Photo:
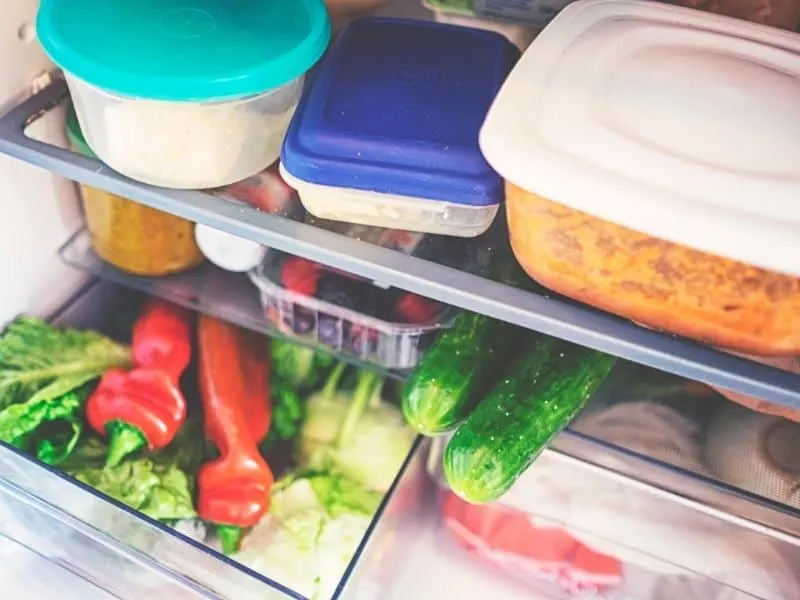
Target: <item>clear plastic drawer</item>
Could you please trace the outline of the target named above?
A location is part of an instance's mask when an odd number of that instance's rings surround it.
[[[135,600],[146,598],[261,600],[304,597],[205,546],[194,538],[191,531],[170,528],[139,514],[7,445],[0,445],[0,536],[34,554],[47,565],[47,575],[65,570],[95,589],[116,598]],[[391,539],[396,524],[414,514],[420,504],[425,479],[424,460],[418,439],[383,501],[338,587],[335,597],[356,592],[355,586],[381,587],[380,571],[374,562],[361,569],[357,582],[350,577],[366,547],[392,549]],[[135,300],[135,295],[111,284],[95,284],[53,319],[60,324],[95,329],[112,336],[116,327],[123,327],[113,317]],[[384,554],[370,550],[370,559]]]

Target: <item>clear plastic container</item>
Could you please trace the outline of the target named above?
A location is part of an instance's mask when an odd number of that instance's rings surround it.
[[[282,141],[302,90],[305,74],[324,53],[330,38],[330,22],[324,6],[319,0],[266,0],[239,2],[233,12],[223,3],[189,0],[179,3],[142,3],[137,0],[117,0],[98,12],[94,0],[42,0],[36,23],[37,34],[47,54],[64,71],[80,124],[89,146],[99,158],[124,175],[149,184],[173,188],[213,188],[245,179],[265,169],[278,158]]]
[[[101,160],[117,171],[133,179],[162,187],[195,189],[216,187],[240,181],[258,173],[278,159],[282,142],[302,91],[303,78],[296,79],[275,90],[245,99],[204,103],[175,102],[126,97],[97,88],[65,72],[76,111],[88,144]]]
[[[800,38],[795,34],[690,9],[636,0],[591,0],[568,5],[530,45],[493,104],[480,135],[481,147],[490,163],[507,179],[506,204],[511,241],[516,257],[531,277],[559,293],[648,326],[742,353],[774,357],[800,354],[800,206],[797,202],[800,140],[794,133],[800,125]]]
[[[306,209],[319,218],[462,237],[474,237],[486,231],[494,220],[503,196],[502,181],[480,153],[476,137],[489,107],[519,52],[499,34],[429,22],[382,18],[365,18],[355,21],[342,34],[323,61],[292,122],[282,151],[281,168],[285,180],[297,190]]]
[[[259,289],[263,308],[269,321],[280,331],[303,342],[328,346],[334,350],[389,369],[409,369],[416,365],[423,352],[441,330],[449,325],[449,309],[443,305],[397,289],[379,287],[372,282],[270,249],[264,261],[250,275],[252,281]]]
[[[694,598],[708,600],[794,599],[798,587],[797,572],[800,561],[796,538],[785,537],[669,490],[664,490],[551,450],[546,450],[499,503],[480,506],[467,504],[447,489],[440,459],[448,438],[433,441],[427,468],[441,488],[441,508],[445,529],[479,559],[551,599],[589,597],[607,600],[670,600]],[[664,469],[655,459],[644,461],[640,476],[657,478]],[[720,498],[730,493],[722,486],[706,481],[700,484]],[[693,477],[690,473],[666,470],[672,482]],[[625,453],[618,453],[617,466],[625,465]]]
[[[268,576],[254,571],[202,544],[191,530],[166,526],[146,517],[66,475],[5,444],[0,444],[0,534],[32,550],[43,560],[39,568],[52,569],[65,568],[79,578],[122,600],[169,597],[181,600],[255,600],[302,599],[303,595]],[[416,511],[424,491],[420,484],[425,482],[423,457],[418,440],[410,449],[407,460],[398,470],[394,482],[374,516],[341,578],[333,597],[364,597],[367,592],[381,591],[392,571],[385,569],[387,552],[403,551],[396,539],[397,527]],[[55,321],[60,325],[94,329],[110,335],[129,334],[128,316],[135,314],[139,298],[126,289],[105,283],[95,283],[88,291],[62,310]],[[324,547],[333,553],[330,564],[324,565],[330,578],[342,558],[343,546],[335,543]],[[44,598],[57,598],[60,592],[43,572],[39,581]],[[3,573],[12,567],[6,559]],[[26,593],[37,588],[25,587]],[[346,532],[352,538],[354,530]]]

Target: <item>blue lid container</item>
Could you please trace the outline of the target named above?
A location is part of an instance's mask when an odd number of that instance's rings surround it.
[[[249,97],[276,88],[304,74],[324,53],[330,38],[330,24],[323,0],[41,0],[36,25],[38,36],[45,51],[56,64],[76,77],[97,87],[129,97],[173,101],[207,101]]]
[[[404,197],[421,198],[477,208],[498,205],[503,197],[503,181],[484,159],[478,145],[479,130],[495,96],[520,54],[501,34],[429,22],[384,18],[363,18],[350,25],[331,48],[300,103],[282,148],[282,167],[288,176],[305,184],[353,189]]]

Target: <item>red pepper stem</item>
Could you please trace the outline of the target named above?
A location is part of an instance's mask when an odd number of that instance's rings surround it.
[[[114,467],[119,465],[125,458],[144,447],[147,443],[145,436],[138,428],[121,421],[113,421],[107,425],[107,430],[109,438],[109,449],[106,461],[106,467]]]
[[[222,546],[223,553],[227,556],[236,553],[239,549],[240,544],[243,533],[242,528],[236,526],[226,525],[217,525],[217,534]]]

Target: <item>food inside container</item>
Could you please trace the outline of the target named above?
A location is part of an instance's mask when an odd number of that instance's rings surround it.
[[[425,349],[441,329],[448,325],[448,308],[434,301],[394,288],[382,288],[367,280],[270,248],[264,261],[249,275],[260,291],[262,304],[269,321],[283,333],[309,343],[321,344],[340,352],[392,369],[406,369],[414,366]]]
[[[357,20],[345,30],[324,59],[291,124],[282,153],[281,167],[285,180],[297,190],[306,209],[319,218],[390,228],[474,238],[487,230],[496,215],[503,197],[502,180],[484,160],[477,143],[477,133],[491,103],[519,52],[499,34],[427,22],[380,18],[366,18]]]
[[[193,237],[194,223],[90,186],[80,185],[81,195],[86,222],[90,235],[93,249],[100,258],[124,271],[138,275],[157,276],[175,273],[189,269],[203,262],[203,257]],[[67,137],[73,151],[86,156],[95,157],[82,135],[75,113],[70,109],[66,121]]]
[[[42,0],[38,14],[37,33],[47,54],[64,72],[87,143],[102,161],[121,173],[144,183],[173,188],[211,188],[242,180],[263,170],[278,158],[282,141],[303,87],[304,75],[325,51],[330,35],[330,24],[323,4],[316,0],[248,0],[230,8],[224,3],[170,1],[144,4],[135,0],[117,0],[99,12],[93,0]]]
[[[582,597],[648,600],[758,598],[789,598],[796,588],[796,547],[764,534],[761,529],[744,525],[680,495],[643,485],[636,480],[553,451],[545,451],[500,501],[483,505],[467,504],[447,488],[442,467],[443,453],[448,438],[433,440],[427,468],[440,486],[441,510],[444,530],[483,563],[518,580],[545,597],[563,599]],[[618,434],[626,428],[626,441],[646,441],[646,456],[670,462],[674,441],[691,448],[693,441],[677,439],[685,426],[664,410],[651,439],[644,433],[652,422],[642,410],[626,423],[624,406],[612,416],[595,415],[606,422],[587,427],[593,435],[605,430]],[[701,456],[701,447],[691,451]],[[603,441],[614,444],[613,436]],[[651,469],[660,468],[652,461]]]
[[[793,131],[800,126],[800,37],[723,17],[655,3],[621,0],[584,2],[567,7],[530,46],[494,103],[481,133],[481,146],[489,162],[507,179],[507,213],[514,254],[531,277],[555,291],[643,324],[739,352],[767,356],[796,355],[800,349],[800,211],[795,200],[800,190],[800,141]]]

